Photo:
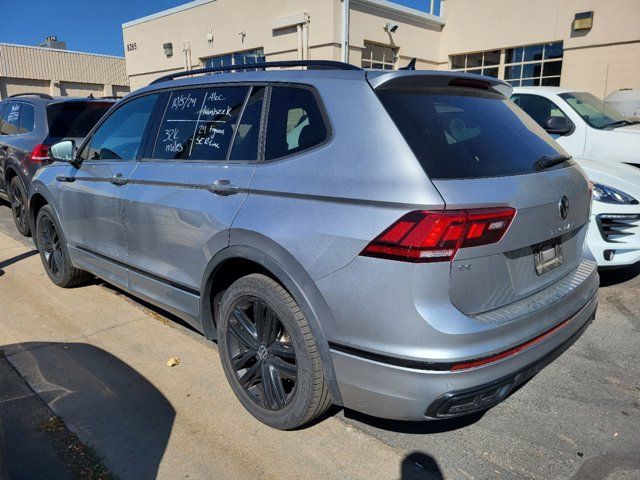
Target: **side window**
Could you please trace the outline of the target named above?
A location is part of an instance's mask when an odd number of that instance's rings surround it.
[[[4,135],[14,135],[18,133],[20,112],[20,104],[16,102],[9,102],[6,106],[3,112],[2,117],[2,124],[0,128],[0,133]]]
[[[312,92],[308,89],[291,87],[274,87],[271,94],[266,136],[265,155],[265,160],[273,160],[291,154],[303,151],[321,143],[327,138],[328,132],[320,109]]]
[[[172,91],[156,138],[153,159],[225,161],[233,136],[236,125],[249,91],[249,87],[215,87]]]
[[[544,127],[548,118],[553,117],[561,117],[566,118],[566,116],[560,108],[554,103],[546,98],[536,95],[513,94],[511,100],[529,115],[537,123],[541,126]]]
[[[88,154],[88,160],[136,160],[142,138],[158,97],[157,93],[137,98],[124,104],[113,112],[99,127],[93,135]]]
[[[257,157],[260,126],[263,104],[265,89],[264,87],[254,87],[245,107],[244,111],[236,129],[236,133],[234,142],[229,159],[240,161],[256,161]]]
[[[24,103],[22,103],[20,110],[20,120],[19,125],[18,132],[22,134],[32,132],[34,128],[34,117],[35,113],[33,105]]]

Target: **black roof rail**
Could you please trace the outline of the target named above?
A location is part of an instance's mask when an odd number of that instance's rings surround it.
[[[19,93],[11,95],[10,95],[6,98],[13,98],[23,96],[36,96],[44,99],[53,100],[53,96],[44,93],[30,92],[26,92],[24,93]]]
[[[283,61],[263,62],[230,66],[210,67],[179,72],[163,76],[151,82],[150,85],[167,81],[182,77],[210,73],[240,70],[252,70],[276,67],[307,67],[313,69],[353,70],[361,70],[361,68],[355,66],[347,63],[337,61],[325,60],[306,60],[300,61],[297,60],[293,61]]]

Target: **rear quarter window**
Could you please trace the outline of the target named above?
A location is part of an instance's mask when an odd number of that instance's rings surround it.
[[[112,102],[87,102],[63,102],[51,104],[47,106],[47,118],[50,137],[58,138],[69,137],[85,137],[93,127],[112,106]]]
[[[470,88],[446,87],[442,88],[413,88],[409,89],[391,88],[378,90],[377,94],[386,109],[430,178],[436,179],[480,178],[535,173],[537,160],[544,155],[554,155],[562,152],[546,133],[530,118],[508,99],[496,93]]]
[[[266,134],[265,159],[272,160],[307,150],[324,142],[328,137],[328,130],[321,110],[312,91],[306,88],[292,87],[273,87],[270,100]]]

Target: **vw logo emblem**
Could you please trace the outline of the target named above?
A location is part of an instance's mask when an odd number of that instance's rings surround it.
[[[568,197],[563,195],[560,200],[558,205],[559,209],[559,214],[561,218],[561,219],[565,220],[568,216],[569,204]]]

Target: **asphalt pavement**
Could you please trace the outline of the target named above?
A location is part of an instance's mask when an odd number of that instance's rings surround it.
[[[15,463],[30,452],[20,435],[31,432],[32,448],[42,450],[41,463],[60,467],[53,450],[32,426],[46,416],[59,416],[68,430],[97,454],[110,473],[120,478],[266,478],[577,479],[640,480],[640,268],[603,273],[598,316],[583,336],[563,355],[497,407],[483,414],[447,422],[390,422],[335,408],[310,427],[293,432],[278,432],[260,424],[244,411],[226,383],[215,346],[170,315],[137,301],[98,281],[82,289],[62,290],[49,283],[30,240],[20,236],[13,225],[8,207],[0,203],[0,347],[6,359],[0,366],[0,379],[24,394],[0,395],[0,404],[10,397],[12,409],[0,408],[0,420],[12,478],[61,478],[65,476],[20,476]],[[19,411],[33,411],[35,420],[19,422]],[[181,359],[176,367],[167,367],[166,361],[173,356]],[[15,442],[6,440],[9,431]]]

